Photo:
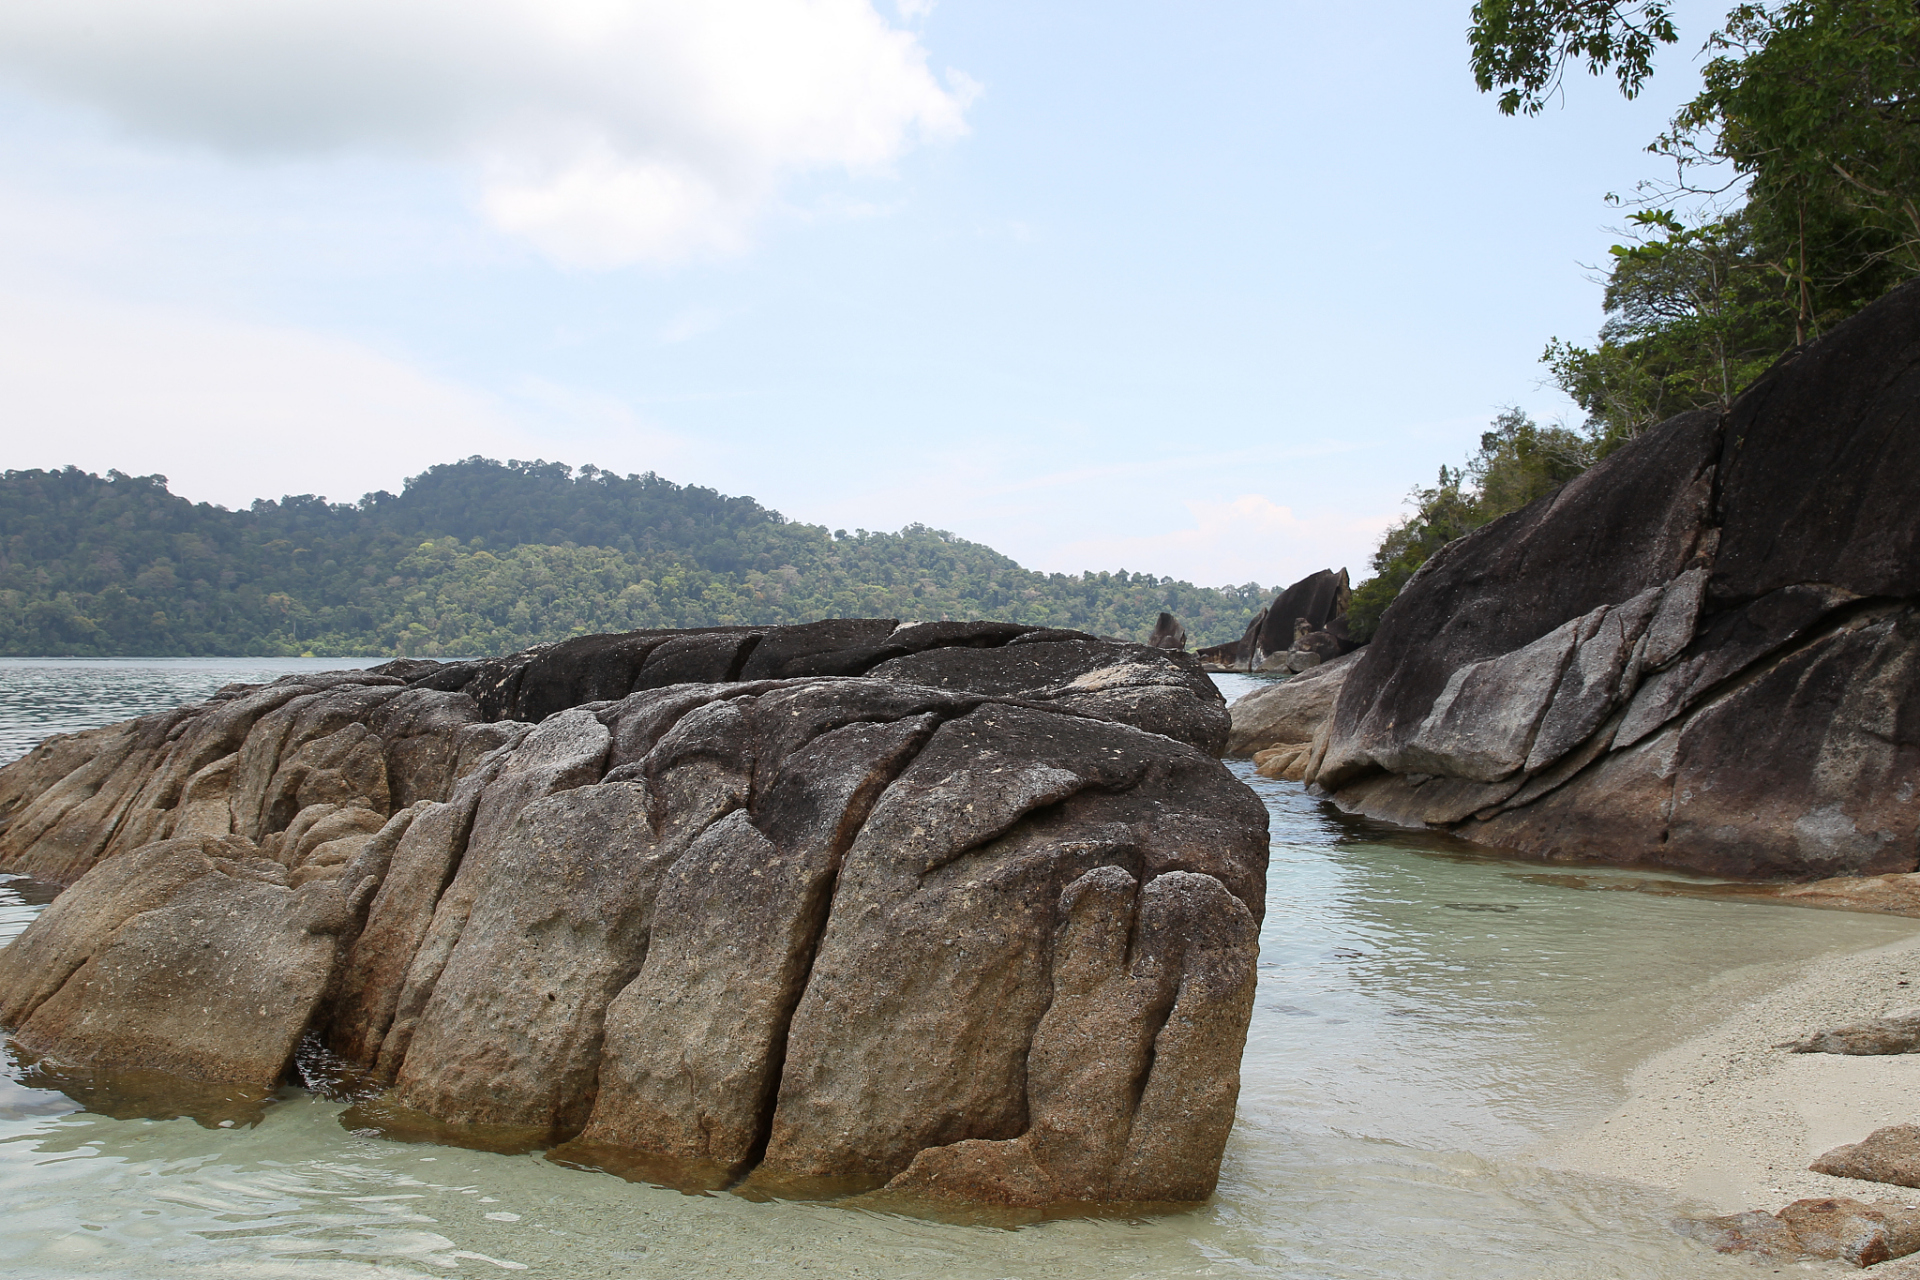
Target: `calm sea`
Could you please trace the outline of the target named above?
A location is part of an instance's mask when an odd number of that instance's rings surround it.
[[[1239,1117],[1216,1199],[1192,1213],[1138,1220],[1057,1221],[1015,1230],[957,1226],[816,1206],[679,1194],[522,1158],[391,1142],[341,1127],[338,1107],[290,1087],[257,1127],[213,1131],[189,1121],[122,1121],[78,1111],[66,1098],[0,1079],[0,1276],[345,1280],[430,1276],[950,1280],[1144,1280],[1162,1277],[1281,1277],[1296,1280],[1506,1280],[1751,1276],[1754,1268],[1677,1237],[1667,1223],[1689,1207],[1647,1189],[1539,1169],[1528,1153],[1613,1108],[1630,1065],[1698,1025],[1702,1006],[1757,989],[1785,965],[1912,936],[1913,921],[1580,889],[1437,839],[1348,821],[1292,784],[1268,782],[1236,764],[1273,813],[1273,849],[1258,1002],[1244,1061]],[[342,661],[52,661],[0,660],[0,754],[10,758],[48,732],[84,727],[198,698],[223,685]],[[18,928],[40,907],[0,885],[0,936]],[[1223,676],[1230,697],[1255,680]]]

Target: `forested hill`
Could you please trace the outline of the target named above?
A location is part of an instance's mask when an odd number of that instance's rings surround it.
[[[1074,628],[1144,640],[1161,609],[1177,613],[1198,645],[1233,638],[1271,589],[1256,584],[1216,590],[1124,571],[1073,575],[1033,573],[987,547],[915,524],[895,534],[835,531],[790,521],[752,500],[662,480],[543,462],[503,464],[476,456],[411,478],[401,494],[374,493],[351,505],[293,496],[233,511],[172,495],[164,477],[27,470],[0,474],[0,653],[8,655],[475,655],[499,653],[577,634],[645,628],[802,622],[823,617],[988,618]]]

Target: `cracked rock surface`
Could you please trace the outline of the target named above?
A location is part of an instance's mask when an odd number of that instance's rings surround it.
[[[267,1090],[285,1078],[302,1042],[322,1044],[361,1081],[362,1109],[405,1119],[442,1140],[512,1149],[553,1148],[554,1159],[699,1186],[750,1179],[784,1195],[861,1193],[1031,1206],[1067,1201],[1193,1201],[1211,1193],[1234,1112],[1266,883],[1266,810],[1217,760],[1229,727],[1221,697],[1187,654],[1014,625],[837,620],[807,626],[592,636],[476,664],[411,661],[226,689],[207,703],[47,742],[0,772],[0,867],[71,886],[0,956],[0,1021],[26,1053],[60,1066]]]

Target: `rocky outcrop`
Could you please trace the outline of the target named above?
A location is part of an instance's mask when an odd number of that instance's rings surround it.
[[[480,664],[405,664],[225,690],[212,702],[115,727],[90,754],[54,740],[0,775],[20,800],[0,841],[5,867],[74,882],[0,957],[0,1019],[28,1054],[100,1074],[144,1069],[258,1090],[281,1081],[302,1040],[325,1045],[364,1082],[359,1118],[504,1150],[556,1146],[555,1159],[694,1185],[721,1185],[746,1173],[788,1195],[891,1188],[898,1195],[1035,1205],[1063,1199],[1189,1201],[1210,1193],[1233,1114],[1264,898],[1266,811],[1214,758],[1229,727],[1220,696],[1185,654],[1028,627],[850,621],[804,627],[591,637]]]
[[[1347,571],[1320,570],[1286,588],[1256,615],[1238,641],[1200,649],[1195,653],[1210,670],[1303,670],[1311,663],[1297,659],[1289,663],[1287,655],[1313,654],[1317,660],[1331,659],[1359,647],[1346,627],[1346,614],[1351,595]]]
[[[1554,493],[1451,544],[1426,563],[1389,609],[1339,695],[1326,745],[1309,772],[1346,809],[1549,858],[1668,866],[1735,877],[1801,879],[1914,872],[1920,848],[1920,462],[1920,286],[1896,292],[1774,367],[1724,414],[1692,412],[1652,430]]]
[[[1868,1204],[1845,1198],[1798,1200],[1775,1214],[1753,1211],[1678,1224],[1684,1232],[1724,1253],[1747,1253],[1786,1260],[1831,1259],[1865,1267],[1920,1251],[1920,1212],[1893,1201]]]

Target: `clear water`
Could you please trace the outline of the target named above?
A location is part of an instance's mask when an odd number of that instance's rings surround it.
[[[1237,765],[1274,814],[1274,847],[1259,996],[1246,1054],[1239,1117],[1216,1199],[1192,1213],[1147,1219],[1058,1221],[1012,1230],[939,1224],[824,1206],[683,1195],[522,1158],[392,1142],[343,1129],[337,1105],[289,1088],[257,1127],[215,1130],[187,1121],[118,1120],[79,1111],[63,1097],[0,1079],[0,1276],[335,1280],[520,1273],[550,1277],[850,1277],[1066,1280],[1197,1276],[1446,1280],[1752,1275],[1752,1267],[1675,1236],[1667,1223],[1687,1207],[1648,1189],[1537,1169],[1527,1153],[1612,1108],[1632,1062],[1685,1034],[1696,1017],[1811,956],[1911,937],[1914,922],[1692,898],[1588,891],[1429,837],[1350,822],[1288,784],[1261,780]],[[37,737],[36,726],[108,720],[232,680],[231,667],[188,678],[179,664],[97,662],[79,665],[71,689],[45,668],[16,683],[17,663],[0,669],[0,733]],[[0,891],[0,938],[38,910],[18,883]],[[1217,676],[1232,695],[1256,681]]]
[[[230,682],[262,683],[296,671],[357,669],[380,664],[385,658],[164,658],[148,659],[0,658],[0,765],[15,759],[49,734],[81,730],[202,700]]]

